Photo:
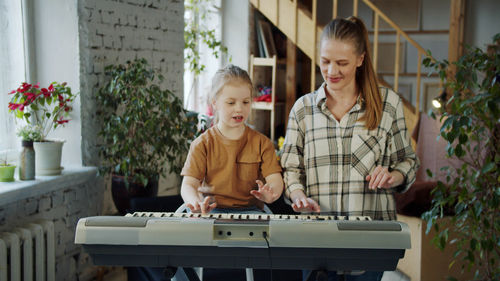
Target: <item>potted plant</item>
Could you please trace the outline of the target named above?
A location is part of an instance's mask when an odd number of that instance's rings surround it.
[[[451,95],[443,109],[441,117],[441,137],[447,141],[447,156],[461,160],[462,165],[458,167],[443,167],[447,172],[447,183],[439,182],[434,190],[431,209],[421,217],[427,221],[427,233],[433,226],[437,235],[432,239],[438,247],[443,249],[451,244],[455,244],[456,249],[452,263],[463,261],[462,270],[474,268],[474,280],[500,280],[500,168],[500,33],[494,37],[494,42],[486,53],[479,48],[468,48],[465,54],[451,66],[447,61],[435,62],[425,58],[424,64],[437,70],[447,90]],[[447,209],[452,209],[454,213],[450,223],[442,219]],[[455,68],[454,76],[448,73],[451,67]],[[449,240],[452,232],[456,238]],[[451,276],[448,280],[458,280]]]
[[[151,69],[146,59],[137,59],[124,65],[108,65],[105,70],[108,80],[97,92],[96,97],[99,106],[98,115],[102,124],[99,134],[100,138],[99,151],[101,157],[100,174],[112,174],[112,195],[115,205],[121,214],[125,213],[129,206],[130,197],[153,196],[157,194],[159,176],[165,176],[167,171],[179,174],[181,169],[191,141],[195,136],[197,132],[196,126],[197,118],[189,118],[181,100],[168,89],[161,89],[157,83],[163,81],[163,77],[155,70]]]
[[[5,156],[0,162],[0,182],[10,182],[14,181],[14,174],[16,166],[14,165],[9,164],[7,161],[7,155],[5,155]]]
[[[49,133],[68,122],[70,120],[65,118],[73,109],[71,105],[76,96],[72,93],[71,88],[65,83],[52,82],[47,88],[40,88],[39,84],[34,85],[23,82],[18,89],[9,92],[12,97],[8,105],[9,111],[14,113],[17,118],[21,119],[34,128],[38,128],[42,139],[33,143],[36,154],[36,175],[56,175],[61,173],[62,167],[60,166],[63,141],[52,140],[46,139]]]
[[[35,126],[27,125],[20,128],[17,133],[18,136],[21,137],[23,150],[20,155],[19,162],[19,180],[33,180],[35,177],[35,152],[33,147],[33,143],[42,141],[41,127]]]

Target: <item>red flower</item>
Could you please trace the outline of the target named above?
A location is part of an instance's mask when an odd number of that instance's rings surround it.
[[[42,88],[41,91],[41,93],[45,96],[43,97],[48,98],[50,97],[50,93],[46,88]]]
[[[49,84],[48,90],[50,93],[54,92],[54,88],[52,83],[50,86]]]
[[[16,90],[12,90],[9,94],[13,94],[16,93]]]
[[[19,104],[17,104],[9,102],[8,107],[10,110],[16,110],[19,106]]]
[[[56,121],[58,124],[62,124],[67,123],[70,121],[68,120],[64,120],[61,119]]]

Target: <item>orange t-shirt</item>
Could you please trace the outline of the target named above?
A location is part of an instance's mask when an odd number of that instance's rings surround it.
[[[205,185],[213,187],[213,192],[218,208],[234,208],[256,206],[263,207],[263,203],[250,194],[250,191],[258,188],[256,180],[262,177],[281,172],[281,167],[278,162],[273,144],[267,137],[247,126],[241,138],[237,140],[230,140],[221,135],[215,125],[192,142],[188,156],[181,173],[182,176],[190,176],[203,181]]]

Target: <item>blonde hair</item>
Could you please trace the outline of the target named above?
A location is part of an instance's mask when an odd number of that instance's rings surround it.
[[[223,68],[219,69],[214,76],[212,82],[211,88],[209,94],[209,103],[211,107],[212,104],[218,97],[224,87],[229,84],[233,84],[244,85],[248,86],[251,94],[251,98],[253,97],[254,89],[252,82],[247,72],[239,67],[232,64],[229,64]],[[215,123],[217,123],[218,119],[216,112],[214,112],[215,118]]]
[[[358,120],[365,121],[365,127],[370,130],[375,129],[380,123],[382,116],[382,98],[378,87],[377,78],[373,68],[369,47],[368,32],[363,22],[358,18],[352,16],[346,19],[338,18],[331,21],[324,29],[322,33],[320,43],[324,40],[329,39],[344,41],[348,41],[353,45],[358,56],[364,55],[363,64],[356,69],[356,84],[365,102],[365,114]]]
[[[212,79],[212,83],[211,88],[209,94],[209,102],[211,103],[216,100],[222,90],[226,85],[231,84],[242,84],[248,86],[251,92],[251,96],[253,96],[253,92],[254,90],[252,82],[247,72],[239,67],[232,64],[230,64],[225,67],[218,70]]]

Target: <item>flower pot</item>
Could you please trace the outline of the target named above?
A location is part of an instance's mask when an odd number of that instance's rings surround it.
[[[157,195],[158,191],[158,179],[150,179],[146,187],[139,183],[129,182],[129,186],[127,187],[124,180],[123,176],[116,175],[112,175],[112,184],[111,189],[113,201],[116,207],[121,215],[125,215],[130,208],[130,199],[137,197],[153,197]]]
[[[22,140],[22,146],[23,148],[20,155],[19,160],[19,180],[33,180],[35,177],[35,152],[33,146],[33,141],[26,141]]]
[[[63,141],[46,141],[44,142],[34,142],[33,145],[35,152],[35,164],[36,174],[41,176],[46,175],[60,175],[62,171],[61,162],[62,151]]]
[[[14,181],[14,174],[16,166],[12,165],[8,165],[0,164],[0,182],[10,182]]]

